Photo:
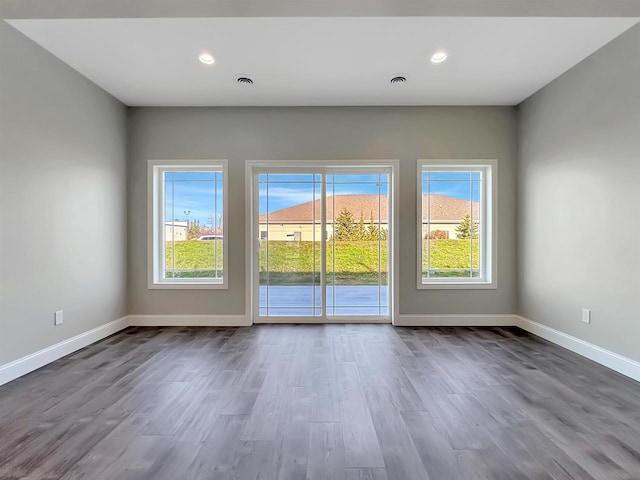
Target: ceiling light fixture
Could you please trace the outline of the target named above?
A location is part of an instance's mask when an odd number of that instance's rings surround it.
[[[213,56],[211,54],[207,53],[201,53],[198,57],[199,61],[204,64],[209,65],[210,65],[214,64],[215,60]]]
[[[448,55],[445,51],[436,51],[431,57],[431,62],[435,64],[441,63],[445,61],[447,59]]]

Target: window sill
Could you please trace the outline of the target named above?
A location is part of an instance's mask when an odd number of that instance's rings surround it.
[[[480,290],[497,289],[497,285],[496,282],[434,282],[432,283],[418,283],[417,288],[421,290],[437,289],[444,290],[455,290],[459,289],[476,290]]]
[[[228,289],[228,285],[225,283],[215,283],[193,282],[152,282],[154,283],[149,283],[148,288],[150,290],[159,289],[184,290],[216,289]]]

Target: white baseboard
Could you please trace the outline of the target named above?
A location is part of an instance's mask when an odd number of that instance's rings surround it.
[[[442,314],[426,315],[400,314],[394,323],[395,326],[492,326],[515,326],[517,317],[510,314],[464,314],[456,315]]]
[[[89,345],[130,326],[251,326],[251,319],[245,315],[131,315],[111,322],[11,362],[0,367],[0,386]],[[640,363],[616,353],[518,315],[503,314],[489,315],[399,315],[394,324],[396,326],[515,326],[592,360],[633,379],[640,382]]]
[[[215,326],[228,327],[251,326],[251,320],[245,315],[129,315],[129,326]]]
[[[128,327],[129,323],[128,317],[124,317],[75,336],[29,355],[23,357],[4,365],[0,365],[0,386],[17,378],[44,366],[54,361],[111,335]]]
[[[516,326],[528,332],[538,336],[607,367],[613,370],[640,382],[640,363],[631,359],[618,354],[552,328],[520,316],[514,316],[516,319]]]
[[[516,326],[526,331],[594,361],[635,380],[640,382],[640,363],[611,351],[518,315],[503,314],[493,315],[404,315],[400,314],[393,325],[397,326]]]

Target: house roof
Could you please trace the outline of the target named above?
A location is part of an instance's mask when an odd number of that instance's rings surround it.
[[[430,217],[432,223],[436,222],[451,221],[459,222],[463,220],[465,216],[471,214],[474,219],[479,219],[479,202],[473,202],[458,198],[435,194],[423,195],[422,200],[423,221],[428,221],[428,216],[427,214],[430,201]]]
[[[387,197],[373,194],[366,195],[342,195],[330,196],[326,198],[326,209],[328,218],[333,218],[334,210],[337,218],[341,210],[346,209],[352,213],[355,221],[359,221],[361,215],[366,223],[371,219],[377,222],[380,210],[381,214],[379,221],[383,223],[387,223]],[[437,222],[452,221],[459,222],[470,212],[472,203],[473,209],[473,217],[478,219],[479,211],[479,203],[442,195],[423,195],[422,200],[423,204],[424,220],[427,220],[427,208],[430,201],[431,207],[431,222]],[[311,223],[315,213],[315,220],[320,221],[320,200],[316,200],[268,213],[268,219],[270,223]],[[260,215],[259,221],[263,223],[267,222],[267,214]]]

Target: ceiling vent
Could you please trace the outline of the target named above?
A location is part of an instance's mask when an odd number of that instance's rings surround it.
[[[245,85],[249,86],[254,84],[254,82],[252,78],[246,75],[237,75],[235,78],[236,82],[241,85]]]
[[[391,85],[401,85],[406,83],[407,81],[407,77],[403,75],[395,75],[397,76],[393,76],[390,81]]]

